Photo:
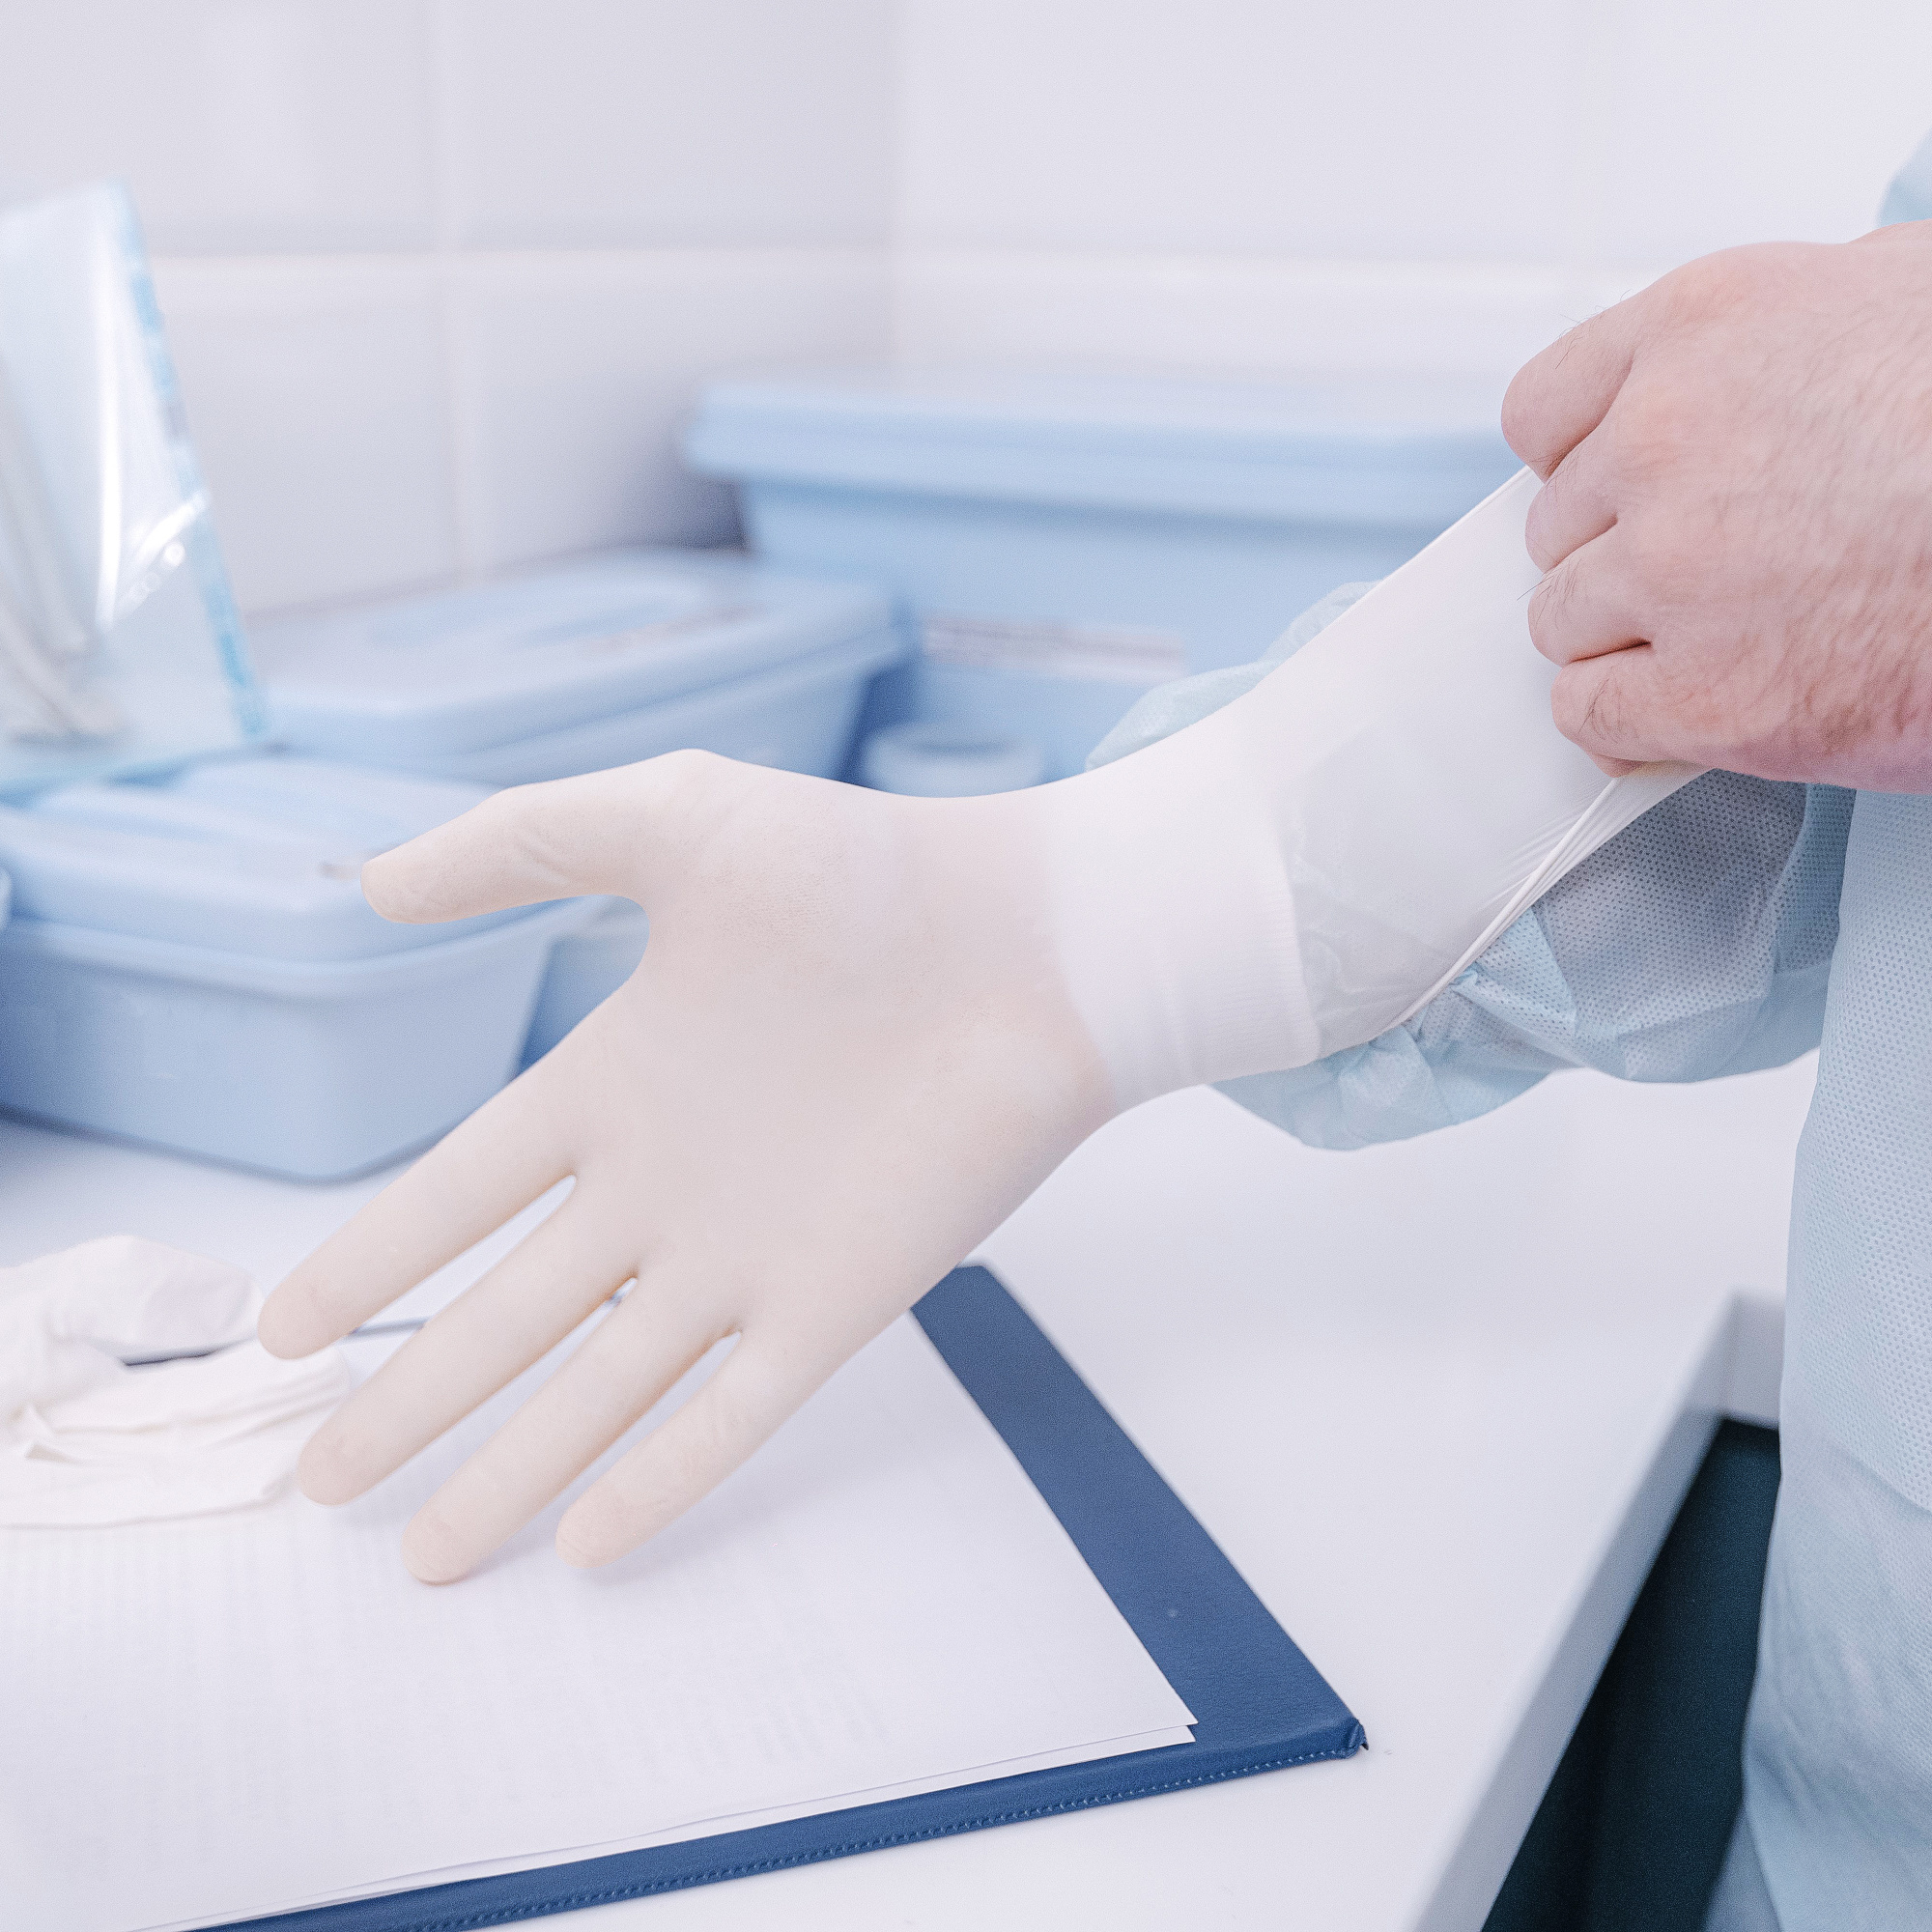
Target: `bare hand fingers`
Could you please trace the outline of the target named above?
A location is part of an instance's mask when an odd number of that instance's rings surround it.
[[[571,1171],[565,1122],[570,1094],[558,1087],[557,1072],[547,1058],[470,1116],[298,1265],[270,1295],[261,1315],[258,1336],[269,1352],[285,1357],[304,1356],[338,1339],[526,1208]]]
[[[1616,505],[1605,474],[1607,431],[1600,429],[1584,439],[1559,463],[1531,502],[1525,522],[1524,545],[1532,560],[1546,572],[1616,526]]]
[[[1584,545],[1548,572],[1530,595],[1527,610],[1528,629],[1537,650],[1553,663],[1563,666],[1648,641],[1644,614],[1625,570],[1617,532],[1613,530]]]
[[[695,1297],[672,1296],[660,1285],[639,1284],[515,1415],[442,1486],[412,1521],[404,1537],[404,1561],[425,1581],[451,1581],[463,1577],[546,1505],[642,1415],[725,1332],[717,1316]]]
[[[327,1421],[303,1450],[298,1470],[299,1487],[314,1501],[347,1502],[399,1467],[555,1346],[634,1272],[634,1259],[613,1242],[599,1217],[580,1211],[569,1202],[401,1349]]]
[[[1510,384],[1502,407],[1502,430],[1513,450],[1540,476],[1548,478],[1563,459],[1603,421],[1630,371],[1647,313],[1641,294],[1618,304],[1574,328],[1523,365]]]
[[[1687,755],[1670,742],[1657,721],[1668,721],[1656,655],[1651,646],[1643,645],[1577,662],[1560,672],[1551,691],[1552,717],[1562,734],[1587,753],[1609,776],[1620,776],[1645,762]]]

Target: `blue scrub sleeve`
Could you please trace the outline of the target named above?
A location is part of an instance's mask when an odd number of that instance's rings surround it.
[[[1301,1068],[1228,1081],[1224,1093],[1309,1145],[1340,1151],[1410,1136],[1481,1116],[1563,1067],[1588,1066],[1633,1080],[1690,1081],[1752,1070],[1791,1060],[1818,1044],[1853,799],[1848,791],[1711,772],[1650,811],[1563,879],[1417,1016],[1373,1040]],[[1149,693],[1092,754],[1090,766],[1109,762],[1187,725],[1246,692],[1373,586],[1351,583],[1315,604],[1257,664],[1206,673]]]

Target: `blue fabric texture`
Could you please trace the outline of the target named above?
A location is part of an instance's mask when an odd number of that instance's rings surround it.
[[[1233,1097],[1311,1145],[1344,1150],[1447,1126],[1487,1112],[1561,1068],[1588,1065],[1626,1079],[1683,1082],[1772,1066],[1821,1044],[1819,1084],[1797,1158],[1781,1415],[1783,1479],[1773,1536],[1745,1766],[1749,1848],[1712,1919],[1713,1929],[1775,1923],[1785,1932],[1901,1932],[1932,1923],[1932,801],[1710,773],[1678,792],[1569,874],[1420,1014],[1381,1037],[1308,1067],[1228,1083]],[[1264,665],[1151,693],[1095,754],[1095,763],[1188,724],[1248,688],[1361,593],[1356,585],[1308,611]]]
[[[942,1357],[1004,1439],[1193,1717],[1196,1742],[973,1784],[666,1846],[355,1901],[246,1922],[253,1932],[454,1932],[678,1889],[1350,1755],[1364,1747],[1363,1729],[1197,1521],[1014,1298],[987,1269],[955,1269],[912,1311]]]

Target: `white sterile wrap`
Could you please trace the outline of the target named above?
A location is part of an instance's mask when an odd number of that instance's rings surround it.
[[[285,1487],[312,1419],[348,1391],[350,1376],[340,1351],[329,1350],[298,1363],[278,1362],[251,1339],[262,1298],[244,1273],[226,1264],[128,1236],[103,1237],[0,1272],[0,1525],[96,1526],[227,1511],[266,1500]],[[202,1357],[129,1368],[125,1360],[198,1350],[213,1350]]]
[[[1540,575],[1523,549],[1524,519],[1538,480],[1524,469],[1239,699],[1162,742],[1056,788],[1050,900],[1067,988],[1126,1105],[1179,1087],[1298,1065],[1375,1037],[1420,1009],[1560,876],[1698,772],[1686,764],[1655,764],[1612,781],[1553,727],[1548,700],[1556,669],[1533,649],[1525,606]]]

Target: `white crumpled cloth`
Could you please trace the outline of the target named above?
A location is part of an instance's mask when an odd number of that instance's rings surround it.
[[[0,1271],[0,1525],[96,1526],[223,1512],[269,1500],[286,1486],[302,1443],[318,1419],[351,1386],[349,1365],[333,1348],[296,1362],[274,1359],[253,1338],[262,1298],[245,1273],[227,1264],[130,1236],[113,1236]],[[123,1359],[207,1349],[219,1350],[200,1358],[129,1368]]]

